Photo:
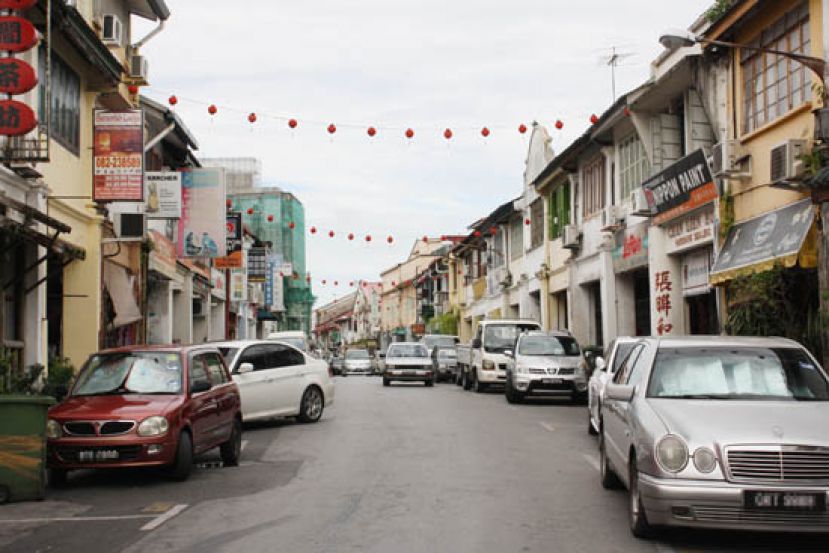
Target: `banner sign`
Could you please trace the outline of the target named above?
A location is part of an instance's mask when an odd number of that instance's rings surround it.
[[[14,95],[24,94],[34,89],[38,82],[38,78],[32,66],[20,59],[4,57],[6,58],[0,58],[0,93]]]
[[[709,278],[713,249],[710,247],[706,247],[684,255],[682,261],[682,275],[683,273],[682,285],[683,295],[687,297],[696,295],[707,294],[710,290]]]
[[[613,264],[615,273],[621,273],[648,266],[648,231],[649,223],[641,223],[618,232],[616,236],[616,246],[612,251]]]
[[[146,172],[145,177],[145,196],[146,200],[145,207],[145,212],[150,219],[177,219],[181,217],[181,172]]]
[[[37,118],[32,108],[22,102],[14,100],[2,100],[0,103],[0,135],[7,136],[20,136],[28,133],[35,129],[38,123]]]
[[[669,241],[667,247],[667,253],[672,254],[680,251],[692,249],[712,242],[714,237],[714,205],[670,222],[665,228]]]
[[[703,151],[700,149],[683,158],[647,181],[642,185],[651,207],[655,209],[656,215],[653,222],[658,225],[694,210],[715,200],[718,196],[716,186]]]
[[[116,111],[96,110],[94,116],[94,175],[93,200],[99,202],[122,201],[143,201],[144,185],[144,139],[143,114],[141,110]]]
[[[266,278],[264,288],[264,302],[266,307],[270,307],[273,303],[273,294],[275,278],[274,275],[276,265],[273,260],[267,260]]]
[[[228,213],[226,216],[226,256],[220,257],[214,259],[214,266],[218,268],[228,269],[233,268],[243,268],[242,239],[242,217],[241,213]]]
[[[224,168],[202,168],[182,171],[182,212],[179,221],[179,233],[178,252],[180,257],[222,257],[226,255],[225,180]]]
[[[230,278],[229,282],[230,286],[230,300],[234,302],[243,302],[247,301],[247,272],[243,269],[232,269],[230,272]]]
[[[247,273],[249,282],[266,282],[268,265],[267,252],[266,248],[262,247],[255,247],[248,249],[247,262]]]

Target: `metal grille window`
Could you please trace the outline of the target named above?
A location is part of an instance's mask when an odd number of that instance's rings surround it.
[[[748,133],[772,121],[793,109],[802,105],[812,98],[810,71],[801,63],[778,55],[743,49],[741,55],[741,62],[743,89],[743,131]],[[808,2],[804,0],[774,23],[763,30],[759,37],[749,43],[750,46],[773,49],[802,54],[811,55],[810,27]]]
[[[563,235],[564,227],[571,223],[570,214],[570,184],[566,183],[555,190],[550,196],[550,236],[551,240],[559,238]]]
[[[505,236],[503,231],[503,227],[499,226],[497,227],[497,232],[491,239],[492,243],[489,264],[495,268],[503,266],[505,263],[504,242]]]
[[[639,187],[648,176],[650,169],[649,163],[642,143],[637,134],[633,133],[622,140],[619,144],[620,172],[621,186],[621,200],[627,199],[635,188]]]
[[[510,258],[513,260],[520,258],[523,252],[523,221],[519,218],[515,218],[510,223]]]
[[[583,194],[583,216],[587,218],[600,212],[605,206],[605,161],[603,156],[599,155],[584,166],[581,173],[582,188]]]
[[[50,136],[77,156],[80,151],[80,79],[77,73],[53,51],[51,61],[51,115]],[[45,113],[47,93],[45,88],[46,78],[46,46],[41,46],[39,50],[39,98],[39,121],[46,121]]]
[[[531,249],[534,249],[538,247],[543,243],[544,233],[544,207],[542,198],[539,198],[530,205],[531,213]]]

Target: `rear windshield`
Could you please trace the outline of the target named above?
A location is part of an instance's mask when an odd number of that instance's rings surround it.
[[[349,350],[346,354],[345,358],[348,360],[365,360],[370,359],[369,354],[367,350]]]
[[[428,352],[425,346],[418,344],[409,344],[405,345],[393,345],[389,347],[387,357],[392,357],[403,358],[408,357],[415,358],[428,357]]]

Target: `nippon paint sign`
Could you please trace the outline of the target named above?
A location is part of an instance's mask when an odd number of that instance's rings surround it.
[[[658,174],[646,181],[643,186],[648,202],[657,214],[654,218],[654,224],[660,225],[697,209],[716,200],[718,194],[715,183],[703,151],[697,150],[673,164]]]

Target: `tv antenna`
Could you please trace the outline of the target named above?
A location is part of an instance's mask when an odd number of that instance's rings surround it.
[[[600,61],[611,68],[612,92],[613,102],[615,103],[617,97],[616,92],[616,70],[622,60],[635,56],[636,54],[632,52],[618,52],[616,46],[610,46],[610,54],[602,57]]]

